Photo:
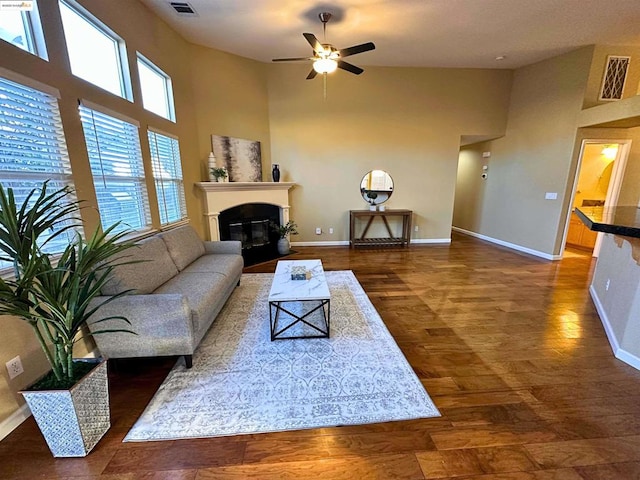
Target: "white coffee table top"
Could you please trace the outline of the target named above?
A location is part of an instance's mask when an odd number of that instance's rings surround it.
[[[298,301],[330,299],[330,295],[321,261],[318,258],[313,260],[300,260],[292,261],[288,260],[278,261],[271,288],[268,299],[269,302],[288,301]],[[291,270],[293,266],[303,266],[310,274],[309,280],[291,280]]]

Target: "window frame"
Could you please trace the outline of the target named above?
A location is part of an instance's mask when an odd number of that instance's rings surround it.
[[[136,159],[132,169],[138,171],[139,175],[120,176],[112,175],[104,175],[103,160],[100,150],[99,137],[94,136],[90,141],[96,143],[98,155],[99,168],[102,174],[102,180],[106,192],[109,183],[126,180],[135,183],[137,200],[136,204],[140,203],[137,213],[140,217],[141,225],[132,227],[124,222],[122,228],[115,229],[114,233],[129,229],[132,236],[143,235],[153,229],[153,225],[150,208],[149,194],[147,186],[147,171],[145,170],[140,141],[140,124],[135,120],[102,106],[86,100],[81,100],[78,109],[86,145],[94,188],[96,193],[96,200],[102,228],[104,229],[112,225],[105,225],[105,217],[111,213],[105,209],[112,204],[101,204],[97,186],[101,179],[94,174],[94,163],[96,159],[92,157],[92,149],[89,145],[85,121],[88,125],[90,115],[94,135],[97,135],[95,118],[96,114],[101,117],[107,117],[110,122],[121,122],[136,130],[121,140],[126,144],[127,140],[133,142],[135,149],[135,155],[125,155],[129,160]],[[105,155],[113,156],[113,152],[103,148]],[[116,165],[114,161],[108,161]],[[105,179],[109,178],[110,182]]]
[[[174,96],[171,77],[147,58],[139,52],[136,52],[136,63],[138,70],[138,77],[142,99],[142,104],[144,109],[174,123],[176,122],[175,106],[174,101]],[[162,115],[147,108],[144,104],[144,98],[145,96],[142,82],[140,74],[140,64],[143,64],[147,68],[164,79],[164,99],[168,117]]]
[[[58,0],[59,9],[63,5],[80,17],[92,27],[113,42],[116,54],[117,66],[117,71],[120,88],[120,94],[111,91],[73,72],[73,66],[69,52],[69,41],[67,32],[64,29],[64,21],[60,10],[66,49],[67,57],[69,61],[69,66],[72,75],[83,80],[100,89],[127,100],[133,103],[133,97],[126,45],[124,39],[117,34],[105,24],[74,0]]]
[[[186,205],[186,198],[184,186],[184,178],[180,153],[179,137],[175,136],[154,128],[148,126],[147,133],[147,138],[151,156],[152,172],[156,194],[161,228],[166,229],[172,226],[184,223],[188,223],[188,215]],[[179,177],[172,177],[161,180],[166,180],[176,185],[179,199],[179,208],[181,216],[177,219],[169,219],[166,205],[164,185],[156,175],[160,161],[160,153],[157,147],[157,136],[176,142],[177,158],[173,155],[171,161],[179,172]],[[167,221],[163,223],[163,202],[164,204],[164,210]],[[151,137],[155,137],[153,144]],[[160,184],[160,189],[157,185]]]
[[[17,48],[41,58],[46,61],[49,60],[39,11],[36,0],[33,0],[32,9],[28,10],[24,9],[20,11],[23,29],[25,34],[26,49],[7,40],[0,39]]]
[[[40,101],[31,105],[33,111],[22,110],[20,105],[27,105],[27,91],[24,97],[17,93],[15,97],[10,97],[14,112],[28,114],[19,125],[22,129],[20,144],[33,143],[44,165],[50,164],[51,169],[0,169],[0,181],[4,184],[20,182],[27,184],[43,185],[46,180],[51,180],[55,188],[66,186],[71,188],[71,194],[67,197],[70,202],[76,201],[71,165],[62,124],[59,104],[60,94],[58,90],[45,84],[0,67],[0,83],[8,82],[16,85],[15,90],[32,90],[34,97],[41,97]],[[71,241],[76,234],[84,235],[82,224],[79,218],[68,218],[73,225],[66,240]],[[0,155],[4,151],[10,157],[16,147],[9,140],[10,136],[5,134],[0,141]],[[13,268],[0,261],[0,276],[7,278],[13,275]],[[55,259],[64,247],[48,252]],[[6,128],[3,115],[0,120],[0,132]],[[20,165],[20,161],[15,161],[8,165]],[[3,85],[1,92],[12,87]],[[15,157],[21,159],[19,150]],[[28,136],[25,141],[25,127]],[[25,157],[32,161],[35,157]],[[39,115],[44,111],[47,115]],[[16,200],[21,202],[18,195]],[[35,132],[31,136],[28,132]]]

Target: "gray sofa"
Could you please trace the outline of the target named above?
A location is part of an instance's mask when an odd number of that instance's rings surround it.
[[[130,328],[138,335],[122,332],[113,332],[93,335],[101,355],[107,358],[118,358],[184,355],[187,368],[191,367],[193,353],[240,280],[243,267],[240,241],[203,242],[191,226],[182,226],[144,239],[125,252],[126,259],[141,262],[116,266],[110,280],[100,292],[106,297],[134,288],[134,293],[112,300],[97,311],[96,319],[114,316],[125,316],[131,323]],[[122,321],[109,320],[97,323],[89,322],[90,331],[127,327]]]

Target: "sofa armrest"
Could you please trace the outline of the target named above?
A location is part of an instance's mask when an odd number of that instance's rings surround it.
[[[206,254],[236,254],[241,255],[242,249],[240,241],[234,240],[229,240],[225,241],[204,241],[205,251]]]
[[[178,294],[155,294],[137,295],[133,294],[121,297],[107,303],[98,309],[88,322],[89,329],[93,333],[100,330],[119,329],[127,329],[136,333],[135,335],[127,332],[107,332],[94,335],[94,339],[103,356],[114,358],[191,354],[195,347],[194,334],[191,319],[191,311],[185,296]],[[129,320],[130,325],[121,320],[112,319],[95,323],[99,320],[111,316],[123,316]],[[102,302],[110,297],[96,297],[92,302],[92,306]]]

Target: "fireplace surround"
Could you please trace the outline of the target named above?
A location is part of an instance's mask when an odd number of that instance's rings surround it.
[[[236,239],[243,242],[243,254],[246,264],[251,264],[270,255],[272,259],[278,257],[272,230],[267,227],[270,222],[284,224],[289,221],[289,190],[297,184],[289,182],[200,182],[195,184],[203,193],[204,214],[207,219],[208,239],[215,241],[220,240]],[[272,248],[274,253],[270,254]]]

